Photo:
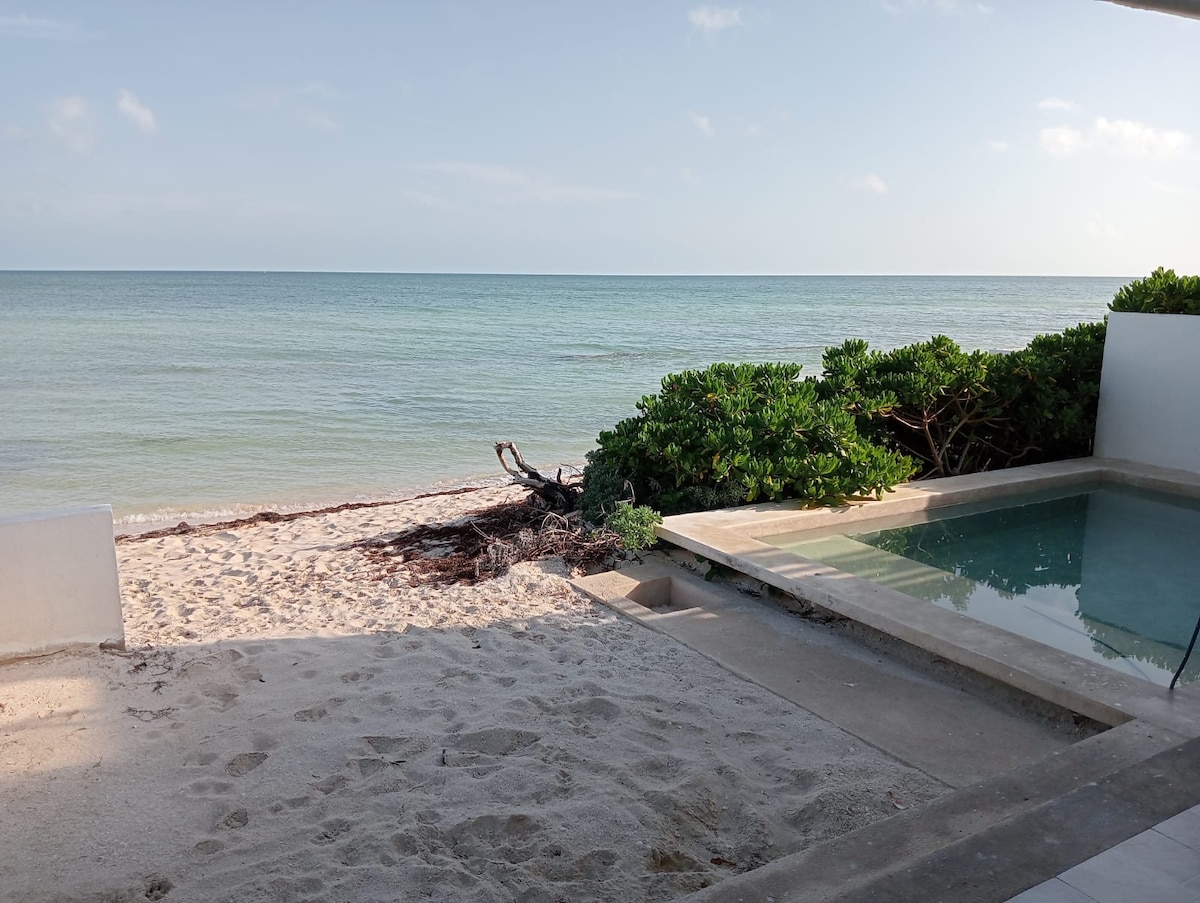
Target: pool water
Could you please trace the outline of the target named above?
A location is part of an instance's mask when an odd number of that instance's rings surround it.
[[[763,541],[862,578],[1158,684],[1166,686],[1181,660],[1200,613],[1200,502],[1117,485],[1093,486],[941,509],[931,521],[929,512],[871,521],[872,531],[855,533],[809,532],[766,537]],[[1200,678],[1200,649],[1181,677],[1181,682]]]

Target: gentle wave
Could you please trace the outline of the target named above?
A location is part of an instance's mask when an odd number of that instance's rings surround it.
[[[274,273],[8,273],[0,273],[0,513],[109,502],[124,525],[238,516],[268,508],[311,508],[499,471],[491,443],[515,439],[533,466],[583,458],[600,431],[635,413],[637,399],[658,389],[665,374],[725,360],[793,360],[818,374],[823,348],[859,336],[880,350],[946,333],[967,348],[1020,348],[1035,334],[1102,317],[1113,294],[1126,280],[958,277],[525,277]]]

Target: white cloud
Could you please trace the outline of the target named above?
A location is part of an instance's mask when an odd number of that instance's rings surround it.
[[[413,168],[455,177],[490,190],[488,200],[500,203],[594,203],[637,198],[637,194],[628,191],[563,184],[547,177],[493,165],[451,161],[418,166]]]
[[[1181,195],[1186,193],[1186,189],[1180,184],[1154,179],[1149,179],[1149,185],[1152,190],[1174,195]]]
[[[1192,145],[1192,136],[1179,131],[1157,129],[1143,123],[1129,120],[1110,120],[1099,116],[1088,133],[1066,126],[1043,129],[1039,132],[1039,142],[1046,152],[1055,156],[1069,156],[1078,152],[1096,150],[1121,156],[1164,160],[1186,156]]]
[[[1005,153],[1009,148],[1009,142],[1001,140],[990,139],[986,142],[989,149],[995,153]]]
[[[1077,105],[1073,101],[1061,99],[1056,97],[1048,97],[1038,102],[1037,108],[1041,110],[1070,111],[1076,109]]]
[[[400,195],[413,206],[430,210],[447,211],[456,209],[455,205],[445,199],[430,193],[412,190],[403,190]]]
[[[867,175],[857,178],[851,180],[850,185],[854,190],[865,191],[878,194],[887,194],[888,188],[883,179],[874,174],[867,174]]]
[[[742,25],[741,10],[737,8],[728,8],[709,5],[704,5],[692,10],[688,14],[688,18],[693,27],[703,32],[706,37],[712,38],[722,31],[726,29]]]
[[[1098,214],[1091,217],[1087,222],[1085,227],[1088,233],[1092,235],[1112,240],[1120,237],[1120,232],[1103,216]]]
[[[54,141],[73,153],[82,154],[88,153],[96,142],[96,135],[91,123],[90,112],[86,101],[78,95],[57,99],[53,102],[48,125],[49,133]]]
[[[698,130],[707,137],[713,137],[716,131],[712,125],[710,117],[706,115],[693,113],[691,117],[693,123]]]
[[[1064,126],[1042,129],[1039,133],[1039,142],[1045,151],[1054,156],[1069,156],[1082,149],[1087,145],[1083,133],[1076,129]]]
[[[341,94],[325,82],[313,81],[297,87],[261,89],[241,95],[235,102],[244,109],[265,112],[279,113],[318,131],[334,131],[341,126],[325,106],[340,100]]]
[[[151,109],[143,104],[137,97],[127,90],[122,89],[117,104],[117,109],[128,118],[142,131],[146,133],[152,133],[156,131],[157,127],[155,115]]]
[[[1186,153],[1191,145],[1191,136],[1175,130],[1158,130],[1143,123],[1127,120],[1111,120],[1101,117],[1095,121],[1094,132],[1098,145],[1125,156],[1158,158],[1163,159],[1178,157]]]
[[[994,12],[994,8],[982,2],[966,2],[966,0],[883,0],[882,7],[886,12],[896,15],[933,9],[943,14],[968,14],[989,15]]]
[[[77,36],[76,27],[55,19],[32,17],[24,13],[7,16],[0,16],[0,36],[6,36],[48,39],[68,39]]]

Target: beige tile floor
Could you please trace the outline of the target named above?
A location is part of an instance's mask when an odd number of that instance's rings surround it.
[[[1200,806],[1184,812],[1010,899],[1007,903],[1200,903]]]

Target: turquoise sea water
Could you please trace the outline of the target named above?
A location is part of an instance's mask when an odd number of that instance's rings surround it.
[[[271,506],[298,507],[408,492],[444,481],[499,473],[491,443],[511,438],[537,467],[581,460],[599,431],[634,413],[637,399],[656,390],[663,374],[723,360],[796,360],[818,373],[822,348],[858,336],[883,349],[945,333],[967,348],[1007,349],[1022,346],[1036,334],[1099,318],[1124,278],[914,277],[660,277],[239,273],[0,272],[0,514],[108,502],[123,522],[243,513]]]

